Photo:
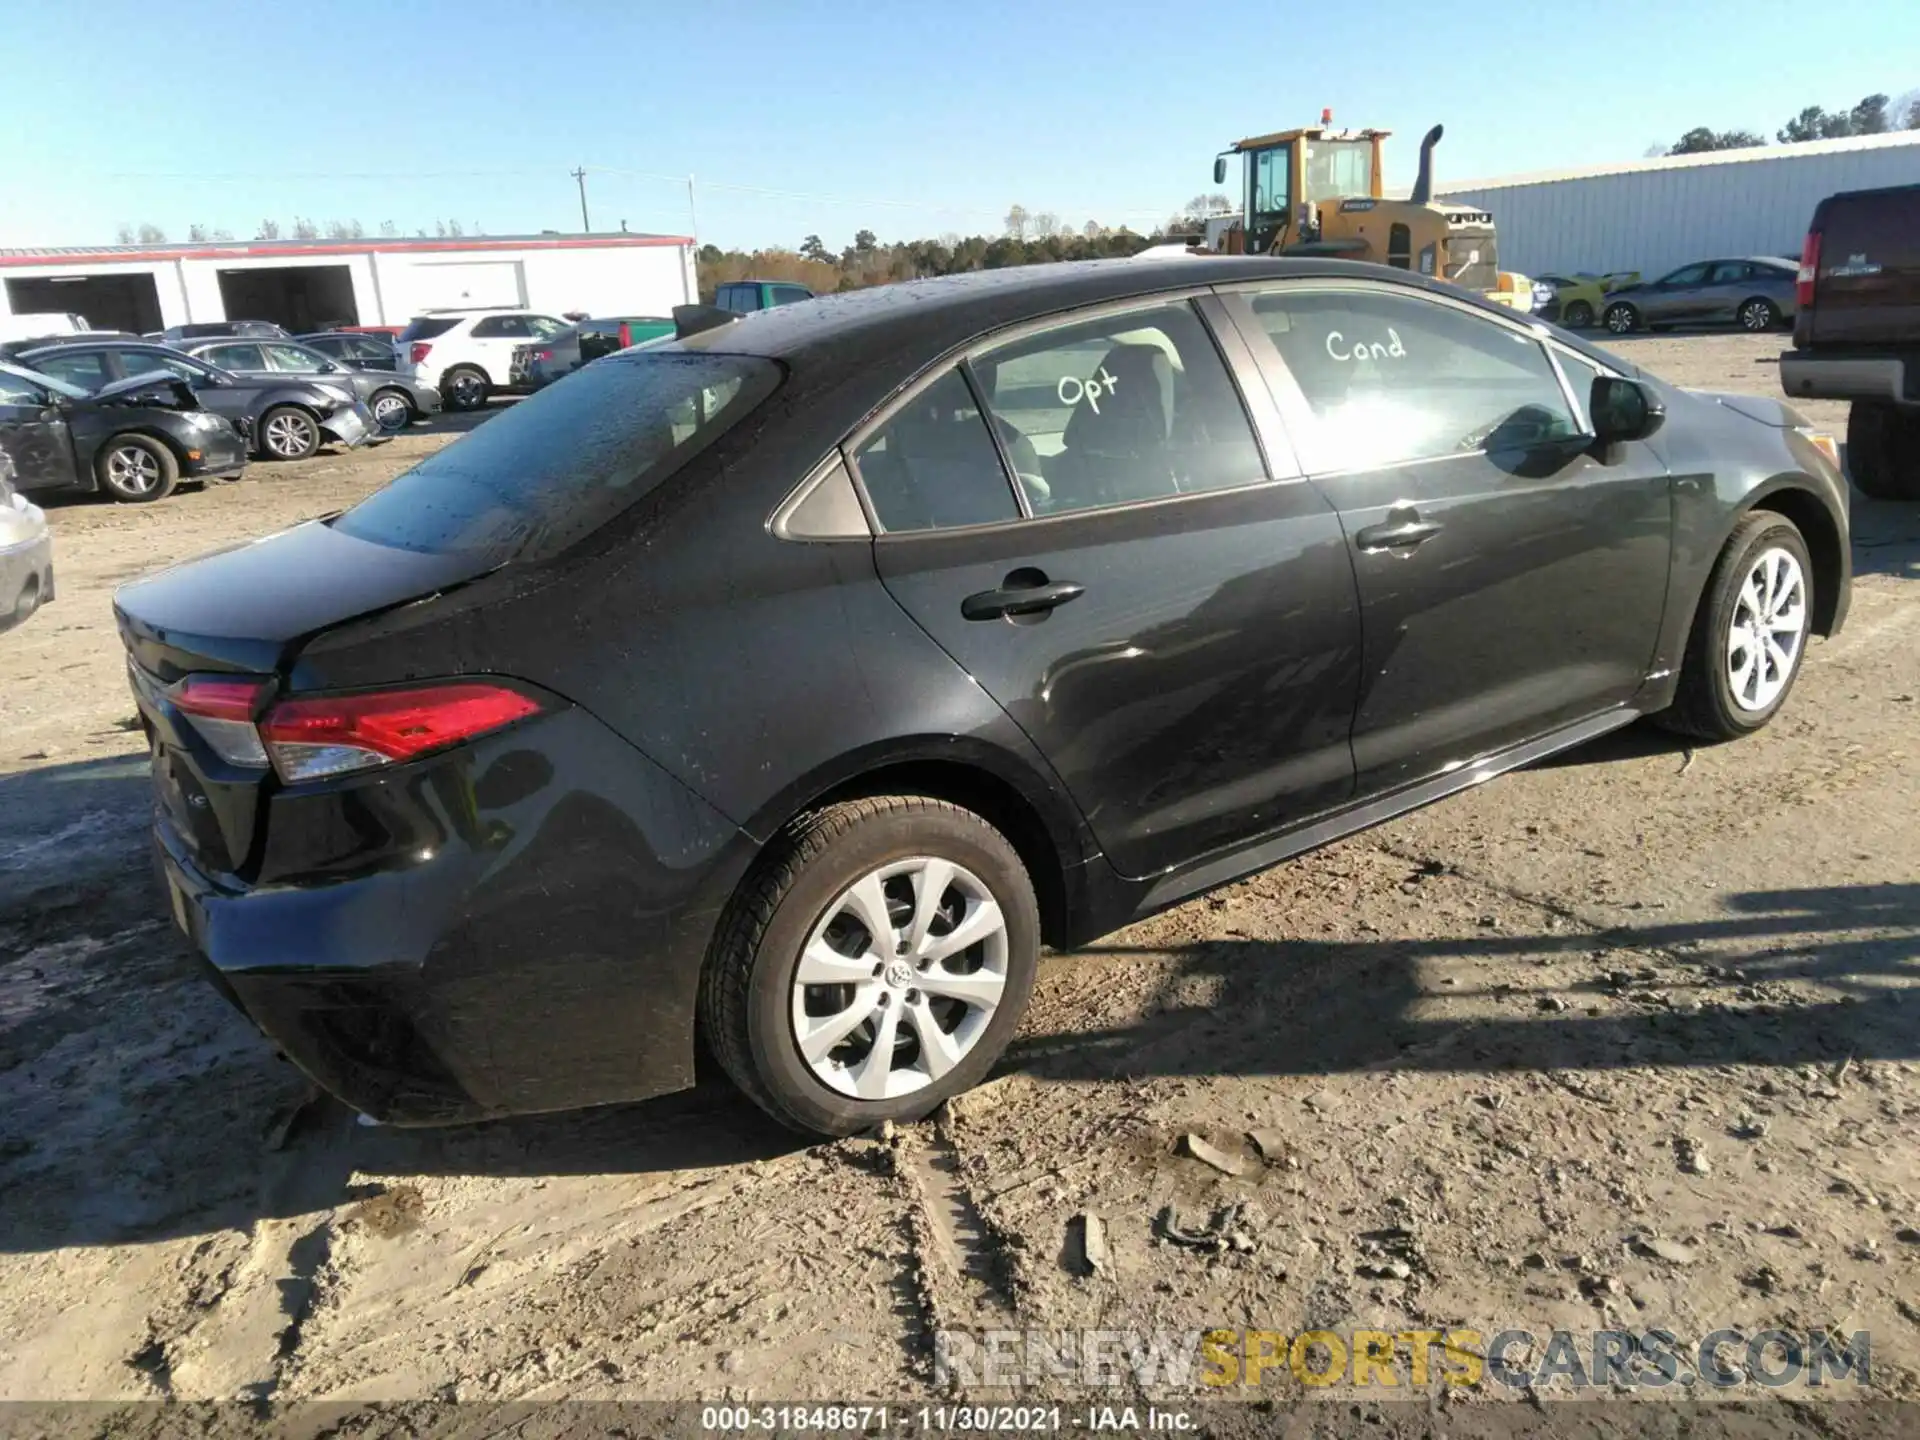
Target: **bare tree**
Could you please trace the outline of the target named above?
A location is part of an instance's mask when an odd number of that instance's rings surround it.
[[[155,244],[164,243],[167,239],[165,231],[160,227],[150,222],[140,224],[136,233],[138,241],[143,244]]]
[[[116,243],[123,246],[129,246],[135,243],[135,233],[133,228],[130,224],[123,222],[116,229]]]
[[[264,219],[260,222],[255,239],[268,240],[275,240],[281,237],[281,227],[277,221],[270,219]]]
[[[364,229],[358,219],[344,221],[332,220],[325,225],[326,238],[338,240],[364,238]]]
[[[1032,217],[1032,231],[1037,238],[1049,238],[1060,232],[1060,223],[1057,214],[1050,212],[1040,212]]]
[[[190,243],[201,243],[206,241],[210,238],[208,227],[203,224],[197,222],[189,224],[188,239]]]
[[[393,238],[399,234],[396,222],[389,220],[380,222],[379,233],[383,238]]]
[[[231,241],[235,238],[233,232],[224,228],[217,228],[212,231],[212,239],[216,241]]]
[[[1014,204],[1005,217],[1005,232],[1013,239],[1024,240],[1028,233],[1030,218],[1025,206]]]
[[[293,223],[292,232],[292,238],[302,240],[311,240],[319,237],[319,228],[310,218],[296,217]]]
[[[1081,230],[1083,237],[1089,239],[1099,238],[1104,232],[1104,228],[1097,220],[1089,219],[1085,223]]]
[[[464,233],[462,225],[458,220],[449,220],[447,223],[447,234],[451,237],[461,237]]]

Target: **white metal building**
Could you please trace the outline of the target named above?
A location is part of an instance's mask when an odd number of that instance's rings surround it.
[[[681,236],[623,233],[450,239],[282,240],[72,249],[0,250],[0,314],[78,313],[96,328],[149,332],[178,324],[230,319],[270,319],[297,333],[337,325],[400,325],[427,308],[523,306],[558,315],[572,310],[597,315],[666,315],[673,306],[698,300],[693,241]]]
[[[1661,158],[1505,177],[1436,185],[1440,198],[1485,209],[1495,216],[1501,268],[1527,274],[1639,270],[1650,279],[1694,260],[1726,256],[1771,255],[1797,258],[1816,203],[1833,192],[1920,182],[1920,132],[1903,132]]]

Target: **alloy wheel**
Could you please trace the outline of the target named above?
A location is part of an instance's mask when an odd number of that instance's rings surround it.
[[[1635,320],[1634,313],[1630,308],[1622,306],[1609,311],[1606,316],[1607,329],[1616,334],[1625,334],[1633,331]]]
[[[1727,675],[1734,704],[1746,712],[1761,712],[1774,703],[1789,683],[1801,652],[1807,620],[1806,586],[1799,560],[1784,548],[1770,547],[1757,556],[1738,594],[1727,638]]]
[[[1772,308],[1764,302],[1756,300],[1748,303],[1742,310],[1740,318],[1745,328],[1750,331],[1765,331],[1773,324]]]
[[[113,451],[108,458],[108,473],[115,487],[127,495],[146,495],[160,484],[161,474],[159,462],[153,454],[140,446],[126,445]]]
[[[375,398],[372,408],[373,417],[382,429],[388,431],[397,431],[405,428],[411,419],[411,407],[405,398],[393,392],[385,392]]]
[[[311,450],[317,442],[317,433],[312,421],[298,412],[284,412],[273,417],[267,425],[264,438],[266,446],[272,453],[281,458],[299,458]]]
[[[863,876],[826,907],[801,952],[792,983],[791,1016],[795,1045],[813,1077],[840,1094],[862,1100],[895,1099],[933,1084],[963,1060],[984,1034],[1008,984],[1007,919],[986,885],[968,869],[948,860],[923,856],[890,863]]]

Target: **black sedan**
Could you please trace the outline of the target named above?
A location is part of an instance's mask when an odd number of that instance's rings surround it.
[[[691,1083],[697,1029],[744,1092],[791,1126],[835,1135],[925,1113],[986,1074],[1020,1021],[1043,942],[1061,948],[1638,719],[1714,740],[1759,730],[1784,704],[1812,636],[1839,629],[1850,597],[1847,504],[1830,443],[1779,402],[1686,393],[1553,329],[1405,272],[1327,259],[1205,258],[1021,268],[878,288],[742,318],[688,307],[679,340],[602,359],[431,456],[353,509],[124,587],[116,611],[154,758],[158,835],[172,910],[224,992],[320,1083],[375,1119],[419,1124],[633,1099]]]
[[[352,384],[343,377],[291,374],[238,375],[169,347],[142,341],[81,339],[77,337],[22,352],[20,362],[90,392],[132,376],[160,371],[188,382],[207,409],[229,418],[265,459],[290,460],[305,458],[329,441],[355,447],[379,438],[381,432],[369,409],[356,400]]]
[[[0,450],[11,463],[14,489],[23,492],[72,490],[104,492],[119,501],[150,502],[168,495],[182,479],[209,479],[239,474],[247,460],[245,440],[229,422],[203,408],[192,389],[171,376],[151,373],[116,382],[92,393],[28,368],[0,361]]]
[[[391,434],[439,412],[442,406],[439,389],[409,376],[362,369],[290,340],[211,339],[183,342],[180,347],[186,353],[233,374],[251,378],[282,377],[348,389],[371,413],[380,429]]]

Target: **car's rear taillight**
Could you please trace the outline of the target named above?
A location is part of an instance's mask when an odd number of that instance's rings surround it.
[[[430,342],[420,341],[411,342],[409,354],[410,363],[417,365],[424,363],[433,348]]]
[[[224,762],[239,766],[263,769],[269,762],[254,721],[272,683],[260,678],[190,675],[178,682],[166,693],[171,703]]]
[[[1821,252],[1821,233],[1817,230],[1810,230],[1805,238],[1796,282],[1796,299],[1799,309],[1813,307]]]
[[[314,696],[289,699],[274,705],[258,723],[259,734],[280,775],[288,781],[301,781],[399,763],[488,733],[540,712],[541,704],[518,691],[486,682],[452,682],[345,696]]]
[[[618,342],[621,349],[629,348],[632,344],[630,325],[623,320],[618,326]]]
[[[532,352],[531,358],[536,361],[545,362],[553,360],[553,352],[549,349],[540,349]]]

